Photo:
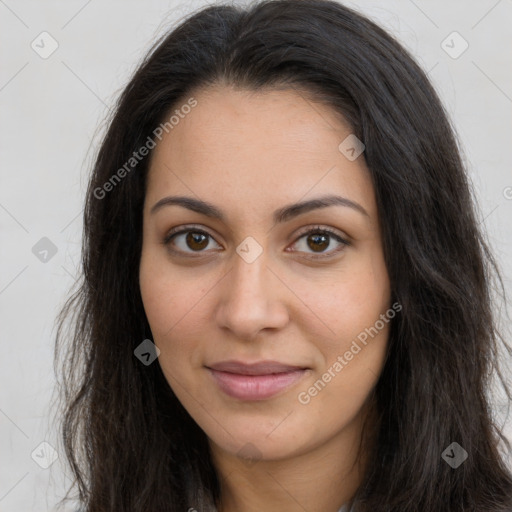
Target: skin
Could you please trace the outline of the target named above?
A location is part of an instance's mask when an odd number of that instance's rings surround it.
[[[352,341],[390,308],[390,285],[383,254],[377,210],[372,183],[363,155],[350,162],[337,147],[351,132],[350,126],[332,109],[295,90],[267,90],[256,92],[219,85],[193,92],[198,105],[161,139],[152,153],[143,216],[143,243],[139,275],[143,302],[155,343],[160,350],[158,361],[172,390],[208,437],[222,489],[221,512],[286,511],[335,512],[355,494],[367,462],[364,449],[357,458],[364,416],[371,413],[369,398],[384,364],[389,329],[387,323],[307,405],[299,402],[298,394],[309,389],[350,348]],[[309,368],[299,382],[270,398],[258,401],[237,400],[221,391],[205,366],[230,359],[252,362],[266,359]],[[311,210],[277,225],[271,217],[274,211],[287,205],[331,194],[342,196],[362,206],[367,214],[344,205]],[[164,206],[151,213],[152,206],[166,196],[180,195],[208,201],[224,212],[224,222],[175,204]],[[163,241],[171,229],[190,225],[211,235],[199,243],[187,243],[186,233],[177,236],[166,246]],[[263,252],[249,264],[235,249],[249,236],[256,240]],[[324,245],[302,233],[319,227],[332,229],[349,242],[347,246],[328,236]],[[313,259],[317,254],[331,255],[323,259]]]

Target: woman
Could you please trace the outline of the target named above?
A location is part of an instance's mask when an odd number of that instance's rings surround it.
[[[425,75],[393,37],[364,17],[337,3],[321,0],[276,0],[244,8],[217,5],[197,12],[155,45],[122,94],[99,153],[89,185],[84,216],[83,282],[62,312],[56,356],[63,352],[65,318],[75,318],[72,344],[66,347],[64,442],[85,511],[362,511],[512,511],[512,476],[497,446],[500,439],[510,448],[494,423],[486,392],[493,372],[497,372],[498,339],[490,302],[494,262],[479,231],[467,179],[445,111]]]

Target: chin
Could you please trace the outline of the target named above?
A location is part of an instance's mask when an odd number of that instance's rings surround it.
[[[235,427],[227,424],[223,425],[227,432],[222,429],[217,429],[213,432],[205,431],[209,439],[222,450],[232,455],[249,461],[264,460],[280,460],[295,456],[307,450],[308,442],[303,428],[294,428],[290,426],[277,432],[284,425],[271,428],[264,428],[255,424],[252,419]]]

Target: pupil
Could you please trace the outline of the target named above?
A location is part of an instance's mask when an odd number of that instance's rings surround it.
[[[201,233],[193,232],[189,232],[186,237],[187,244],[191,249],[198,250],[205,248],[208,244],[206,235]]]
[[[328,236],[323,234],[313,234],[315,235],[310,235],[308,238],[308,245],[312,250],[316,252],[320,252],[328,246]],[[312,245],[312,243],[315,244],[320,244],[318,245]],[[320,249],[319,245],[321,245]]]

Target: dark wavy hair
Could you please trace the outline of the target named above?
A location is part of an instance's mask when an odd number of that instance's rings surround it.
[[[74,478],[65,500],[73,488],[86,512],[181,512],[192,506],[202,511],[215,510],[220,498],[220,480],[211,459],[206,436],[176,398],[157,363],[145,367],[134,355],[134,349],[152,334],[143,308],[138,279],[142,239],[142,210],[151,155],[132,164],[108,193],[98,193],[185,97],[198,88],[220,83],[250,90],[289,88],[308,92],[343,116],[366,147],[364,154],[375,191],[393,299],[403,306],[391,326],[385,365],[373,393],[377,418],[376,442],[368,456],[369,463],[353,502],[355,511],[403,512],[512,511],[512,476],[499,443],[511,450],[491,407],[491,382],[498,376],[510,401],[511,394],[500,370],[500,346],[511,349],[498,331],[493,304],[495,291],[506,300],[498,269],[478,224],[475,203],[456,138],[445,111],[426,75],[395,39],[363,15],[330,0],[278,0],[260,2],[248,7],[210,6],[193,13],[152,47],[120,96],[99,149],[86,194],[81,278],[59,314],[54,358],[62,379],[61,422],[63,445]],[[442,459],[442,452],[455,441],[469,453],[467,460],[455,470]]]

